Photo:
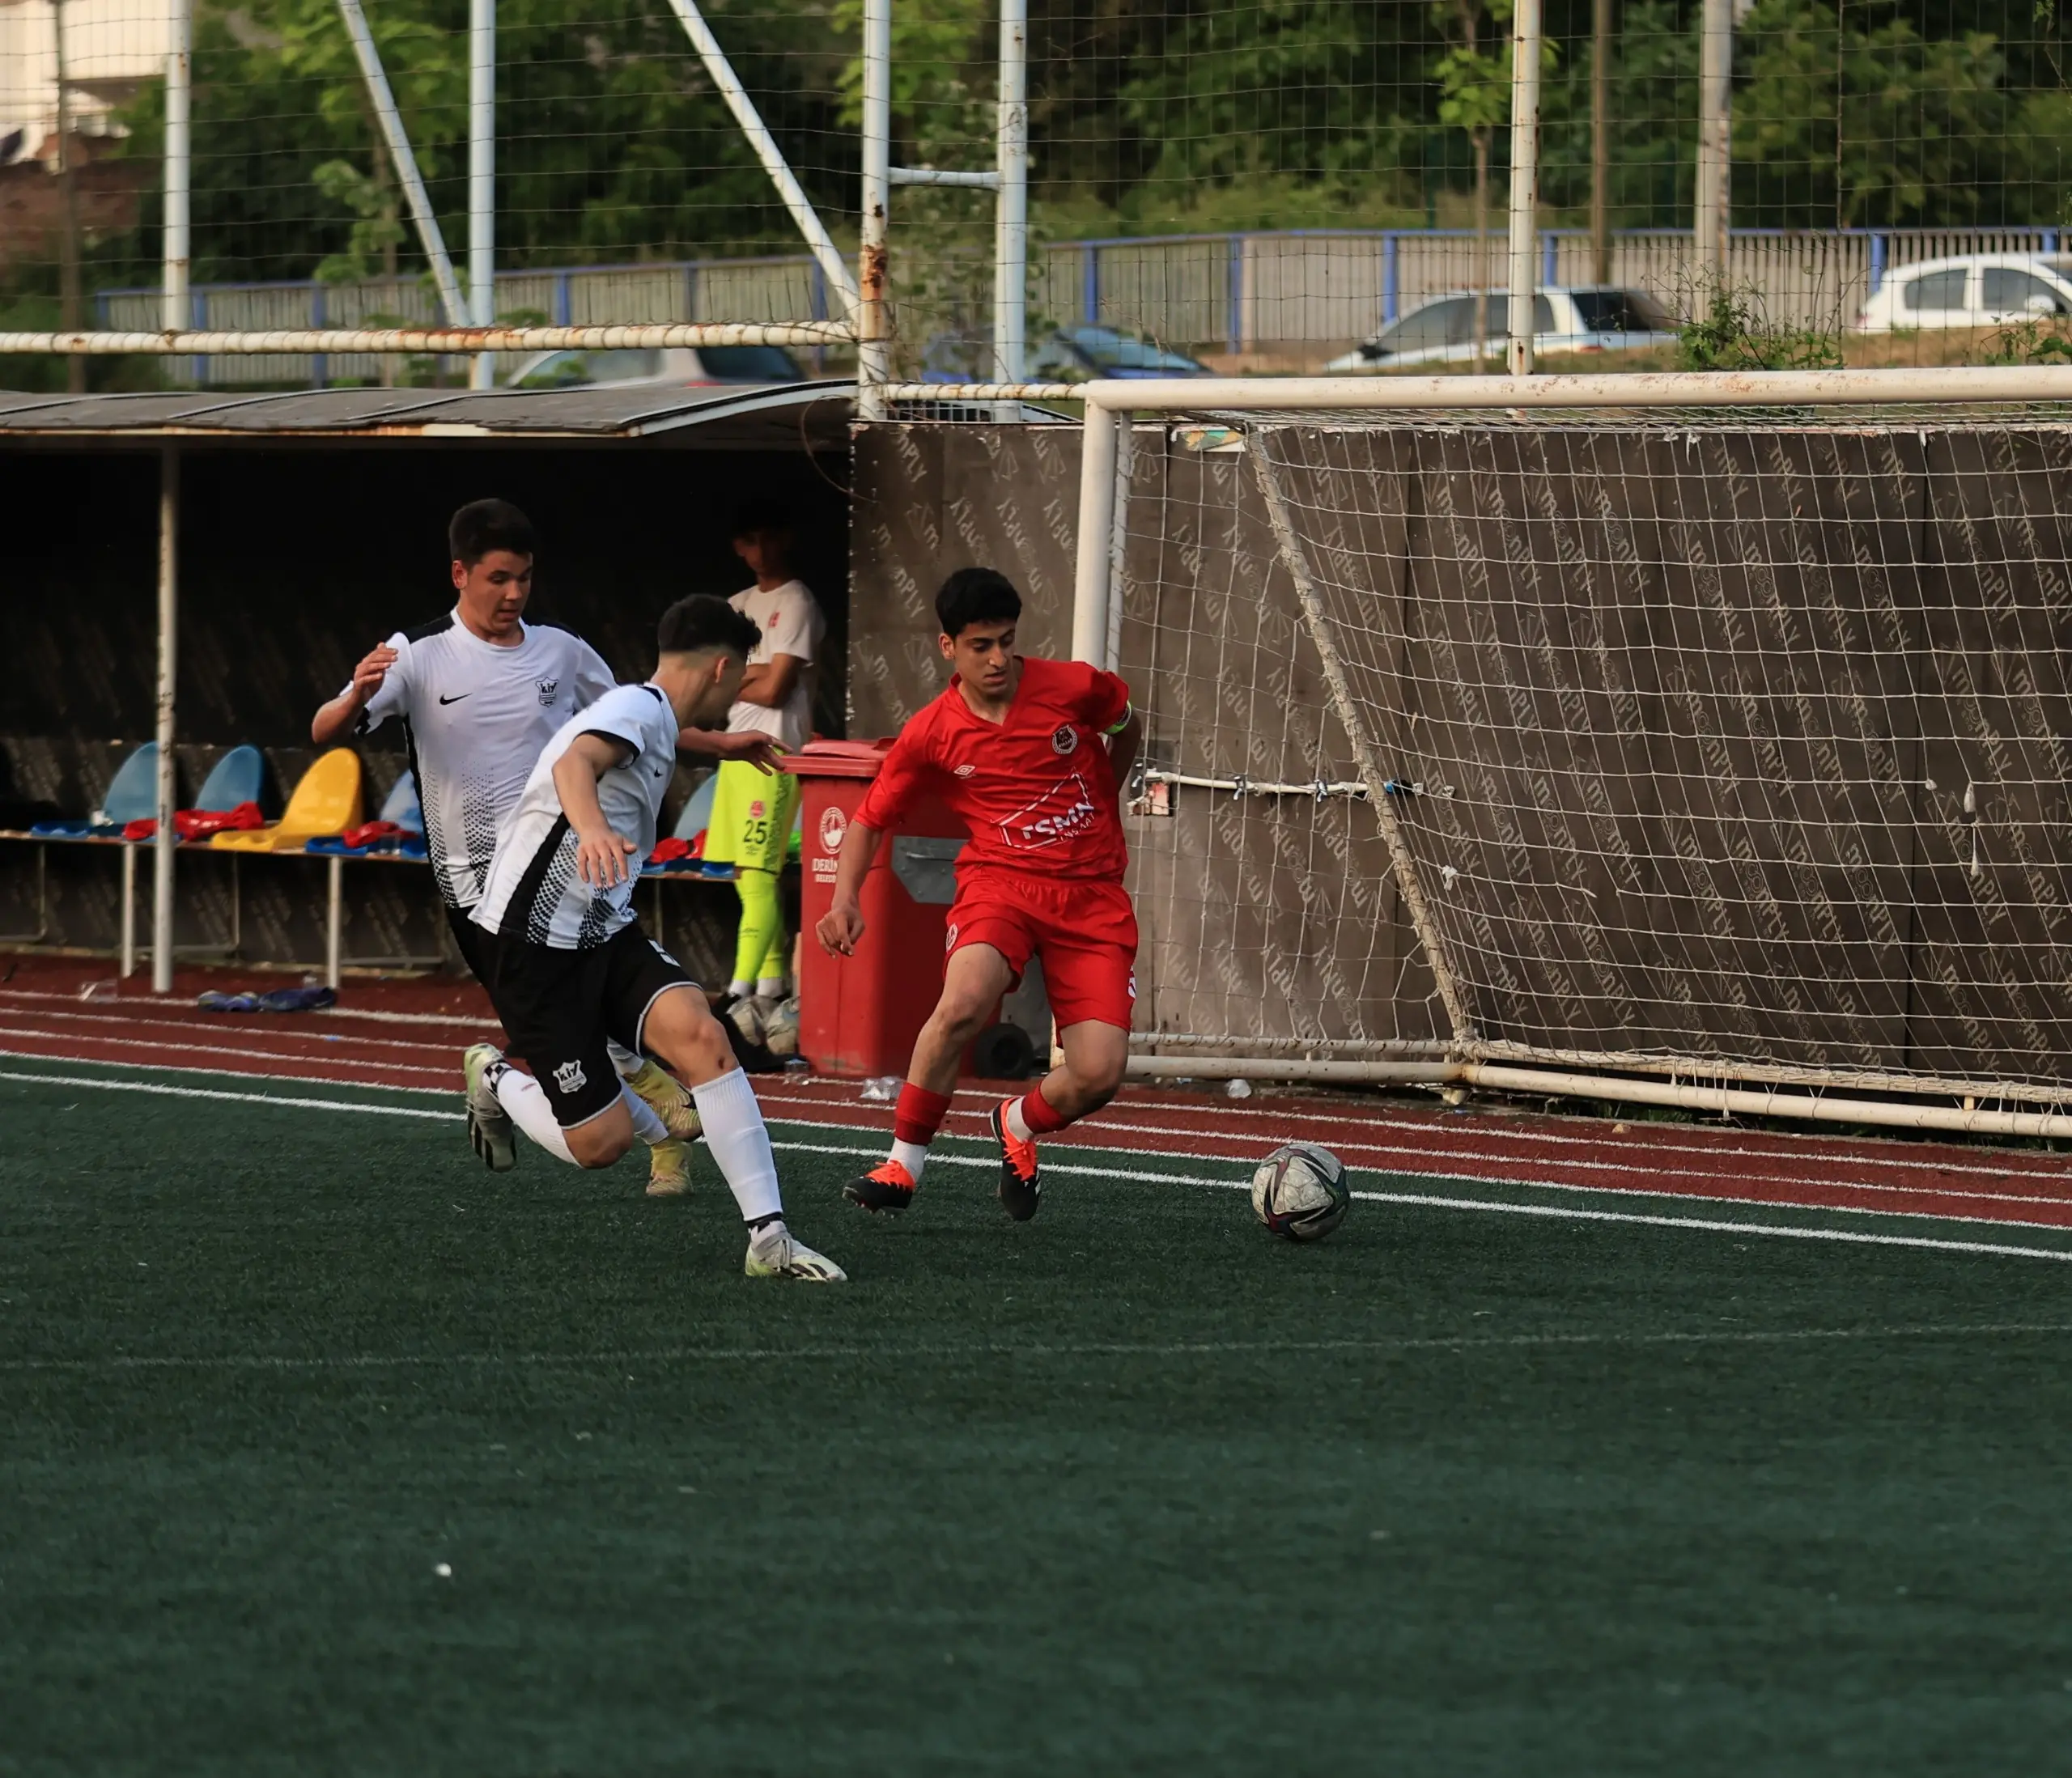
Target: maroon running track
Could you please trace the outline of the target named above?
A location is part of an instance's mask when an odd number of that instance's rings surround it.
[[[1278,1093],[1246,1101],[1182,1090],[1132,1088],[1099,1117],[1052,1141],[1098,1151],[1153,1153],[1242,1167],[1283,1140],[1318,1142],[1361,1172],[1536,1186],[1578,1190],[2072,1228],[2072,1167],[2057,1156],[1976,1144],[1873,1140],[1586,1118],[1444,1110],[1340,1097]],[[0,967],[0,1054],[40,1059],[435,1093],[458,1091],[458,1052],[469,1042],[502,1034],[478,987],[447,981],[350,984],[333,1011],[304,1015],[207,1015],[193,1004],[203,987],[267,986],[217,971],[181,971],[174,996],[155,999],[134,983],[110,983],[106,965],[55,959],[13,960]],[[758,1092],[772,1118],[889,1135],[891,1107],[862,1101],[859,1082],[797,1076],[758,1078]],[[987,1109],[1007,1089],[972,1087],[958,1092],[947,1133],[983,1139]]]

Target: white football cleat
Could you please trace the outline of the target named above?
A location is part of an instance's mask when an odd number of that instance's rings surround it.
[[[486,1042],[472,1045],[463,1055],[468,1128],[471,1144],[491,1171],[501,1173],[514,1169],[516,1159],[514,1124],[493,1090],[495,1074],[508,1066],[499,1050]]]
[[[744,1275],[750,1278],[783,1277],[812,1282],[847,1282],[847,1275],[836,1263],[799,1241],[780,1220],[764,1224],[752,1235],[744,1262]]]

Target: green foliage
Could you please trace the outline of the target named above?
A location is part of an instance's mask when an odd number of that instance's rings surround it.
[[[1719,289],[1712,291],[1702,312],[1678,328],[1678,369],[1693,371],[1813,370],[1844,367],[1838,332],[1801,324],[1773,325],[1762,312],[1760,295],[1751,288]]]
[[[2048,323],[2039,316],[2003,327],[1990,337],[1986,362],[1995,365],[2007,366],[2072,362],[2072,335],[2067,335],[2062,320]]]

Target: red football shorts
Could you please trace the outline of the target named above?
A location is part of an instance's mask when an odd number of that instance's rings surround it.
[[[960,874],[957,895],[947,919],[945,955],[972,944],[987,944],[1003,953],[1018,982],[1032,955],[1039,959],[1054,1021],[1060,1029],[1090,1019],[1129,1030],[1136,995],[1133,968],[1139,934],[1130,898],[1120,883],[1051,880],[976,871]]]

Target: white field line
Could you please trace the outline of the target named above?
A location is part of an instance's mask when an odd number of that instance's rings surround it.
[[[1682,1126],[1648,1126],[1662,1132],[1660,1140],[1634,1135],[1573,1135],[1518,1129],[1492,1121],[1471,1128],[1378,1115],[1359,1116],[1280,1105],[1278,1109],[1215,1105],[1199,1108],[1205,1122],[1225,1118],[1344,1127],[1356,1131],[1393,1131],[1451,1138],[1463,1135],[1497,1143],[1589,1148],[1594,1150],[1628,1150],[1641,1155],[1660,1154],[1667,1149],[1687,1156],[1723,1155],[1832,1164],[1840,1157],[1860,1165],[1913,1170],[1931,1165],[1942,1171],[1994,1178],[2072,1176],[2072,1156],[2052,1163],[2030,1154],[2010,1151],[2001,1162],[1982,1164],[1946,1159],[1950,1148],[1939,1145],[1932,1162],[1899,1154],[1882,1155],[1849,1150],[1843,1145],[1862,1139],[1834,1138],[1832,1148],[1798,1148],[1739,1139],[1725,1142]],[[1099,1114],[1103,1124],[1123,1128],[1125,1119],[1167,1112],[1186,1114],[1197,1110],[1166,1101],[1149,1105],[1120,1098]],[[799,1098],[792,1102],[863,1108],[851,1091],[841,1098]],[[989,1092],[960,1088],[955,1097],[978,1098],[991,1107],[999,1096]],[[820,1076],[786,1083],[795,1087],[822,1084]],[[953,1111],[952,1117],[983,1118],[983,1113]],[[826,1084],[853,1089],[856,1083],[827,1081]]]
[[[414,1013],[334,1007],[315,1009],[304,1015],[276,1015],[271,1016],[300,1016],[357,1020],[393,1024],[456,1026],[478,1033],[499,1031],[502,1028],[494,1015]],[[0,997],[54,1002],[71,1005],[80,1004],[79,995],[0,987]],[[147,1001],[140,999],[129,1003],[168,1011],[189,1003],[155,999]],[[201,1014],[196,1008],[197,1018],[216,1016]]]
[[[0,1372],[79,1373],[99,1371],[367,1372],[455,1367],[574,1368],[786,1360],[881,1361],[889,1356],[936,1359],[1217,1356],[1298,1353],[1404,1354],[1797,1344],[1833,1342],[2019,1337],[2072,1334],[2072,1322],[1906,1324],[1849,1328],[1753,1330],[1669,1330],[1642,1333],[1543,1333],[1459,1337],[1404,1335],[1304,1341],[1007,1343],[977,1341],[958,1345],[681,1347],[580,1352],[495,1352],[385,1355],[134,1355],[0,1360]]]
[[[1353,1198],[1378,1203],[1535,1216],[1553,1220],[1611,1223],[1772,1237],[2072,1262],[2072,1250],[2062,1251],[2017,1245],[1951,1241],[1930,1237],[1585,1209],[1572,1206],[1516,1204],[1442,1195],[1355,1190]],[[342,1101],[302,1100],[134,1081],[0,1071],[0,1079],[197,1098],[384,1114],[452,1118],[456,1114]],[[1149,1184],[1184,1185],[1233,1190],[1248,1190],[1246,1182],[1179,1173],[1047,1162],[1051,1173]],[[880,1157],[881,1148],[773,1140],[773,1150],[869,1158]],[[1463,1183],[1492,1183],[1574,1193],[1590,1190],[1569,1182],[1506,1178],[1501,1181],[1462,1180]],[[933,1156],[936,1164],[990,1169],[999,1165],[991,1156]],[[1856,1216],[1904,1216],[1909,1213],[1802,1204],[1793,1208]],[[2061,1226],[1990,1218],[1990,1226],[2036,1228],[2063,1234]],[[1781,1207],[1773,1201],[1710,1198],[1705,1201],[1743,1203],[1771,1210]],[[1150,1158],[1159,1158],[1155,1151],[1135,1151]],[[1987,1221],[1984,1219],[1951,1218],[1956,1221]]]
[[[160,1038],[129,1038],[98,1035],[85,1039],[79,1033],[39,1030],[0,1024],[0,1039],[40,1039],[56,1044],[85,1041],[98,1046],[110,1046],[197,1055],[221,1056],[281,1063],[297,1063],[338,1069],[370,1070],[452,1079],[456,1071],[452,1067],[434,1068],[401,1063],[360,1060],[342,1056],[302,1056],[272,1050],[193,1042],[176,1042]],[[62,1061],[93,1059],[61,1054],[50,1059]],[[339,1084],[362,1085],[380,1084],[354,1081]]]
[[[2072,1197],[1951,1187],[1900,1185],[1849,1179],[1832,1175],[1813,1177],[1776,1173],[1739,1177],[1743,1185],[1760,1182],[1779,1186],[1903,1195],[1930,1195],[1979,1201],[2072,1207]],[[1631,1174],[1650,1178],[1680,1178],[1735,1183],[1737,1174],[1723,1169],[1535,1156],[1532,1165],[1585,1173]],[[1499,1167],[1516,1164],[1512,1156],[1473,1148],[1353,1141],[1335,1136],[1341,1156],[1406,1156],[1417,1161],[1477,1163]],[[1089,1129],[1140,1135],[1186,1138],[1199,1143],[1206,1139],[1196,1131],[1182,1127],[1125,1123],[1104,1117],[1101,1124]],[[1081,1138],[1054,1145],[1051,1152],[1104,1145]],[[765,1104],[804,1105],[813,1102],[763,1095]],[[1429,1168],[1379,1165],[1378,1170],[1419,1172]],[[1221,1156],[1196,1151],[1191,1158],[1215,1159]]]

